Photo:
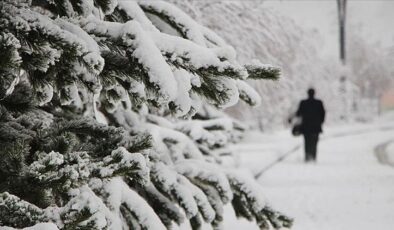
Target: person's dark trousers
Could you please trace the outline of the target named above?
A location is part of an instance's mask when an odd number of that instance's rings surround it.
[[[304,134],[305,155],[305,161],[307,162],[312,161],[316,161],[317,147],[318,140],[319,138],[319,134],[317,133],[306,133],[308,134]]]

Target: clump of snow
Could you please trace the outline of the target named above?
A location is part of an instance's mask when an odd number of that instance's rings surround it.
[[[177,106],[176,113],[177,116],[182,116],[189,112],[192,103],[189,95],[189,91],[190,91],[192,87],[191,84],[191,78],[190,73],[183,69],[177,69],[175,70],[174,71],[174,76],[177,82],[178,93],[174,101],[175,105]]]
[[[85,211],[92,215],[89,218],[83,221],[78,224],[80,226],[89,225],[97,229],[117,228],[121,226],[121,222],[116,220],[116,216],[108,209],[100,198],[86,185],[79,188],[72,199],[63,207],[62,206],[61,216],[63,220],[63,224],[66,225],[72,223],[71,221],[76,221],[81,212]]]
[[[120,147],[112,151],[110,156],[105,157],[103,160],[104,165],[98,169],[100,176],[104,178],[109,177],[116,173],[116,172],[126,168],[138,172],[138,177],[147,181],[149,176],[149,169],[147,166],[146,161],[143,155],[139,153],[131,153],[127,151],[124,147]]]
[[[176,171],[188,178],[193,179],[202,180],[200,181],[205,181],[211,184],[219,193],[223,202],[226,203],[232,200],[233,195],[230,186],[229,182],[226,176],[216,165],[205,162],[190,159],[190,160],[179,161],[175,165]]]
[[[205,40],[203,34],[201,33],[200,26],[196,21],[192,19],[185,13],[175,6],[164,1],[139,1],[140,6],[149,12],[152,11],[159,14],[166,15],[167,19],[176,24],[182,31],[182,33],[186,35],[186,37],[195,43],[200,45],[205,46]]]
[[[34,162],[34,163],[29,166],[30,167],[32,171],[41,172],[47,168],[48,167],[55,167],[60,165],[64,163],[64,158],[62,154],[52,151],[50,153],[46,153],[42,152],[42,153],[38,155],[39,160]]]
[[[149,204],[141,197],[135,192],[129,188],[121,178],[114,178],[104,184],[104,192],[110,196],[107,198],[109,206],[113,211],[119,215],[121,205],[125,205],[130,212],[132,212],[141,227],[145,229],[166,229],[155,212]]]
[[[118,8],[126,13],[130,18],[139,22],[143,28],[144,30],[151,31],[158,31],[158,30],[147,17],[141,8],[136,1],[123,0],[119,0],[117,7]]]
[[[14,91],[15,87],[18,83],[19,83],[20,79],[19,76],[15,77],[9,85],[9,86],[6,90],[5,95],[9,95]]]
[[[183,177],[179,177],[179,182],[184,185],[187,186],[190,191],[191,191],[198,208],[205,221],[210,224],[214,219],[216,214],[208,199],[202,190],[192,183],[187,179]]]
[[[260,213],[266,206],[265,196],[263,197],[264,192],[262,191],[262,187],[256,182],[254,178],[249,175],[242,173],[234,171],[228,171],[226,173],[231,185],[239,196],[244,196],[254,213]]]
[[[178,202],[181,207],[184,208],[187,217],[190,218],[197,215],[198,211],[198,207],[196,201],[195,203],[194,197],[192,191],[190,191],[186,185],[178,182],[180,177],[175,170],[173,170],[167,166],[160,162],[157,162],[152,168],[152,176],[151,174],[152,180],[156,183],[160,185],[161,189],[169,195],[173,196]]]
[[[146,130],[151,134],[153,139],[155,143],[161,151],[165,151],[171,158],[176,161],[182,159],[188,158],[199,159],[203,159],[202,153],[197,147],[192,140],[182,133],[169,128],[161,127],[157,125],[151,124],[146,124]],[[165,141],[172,143],[168,148],[164,141]]]
[[[237,80],[237,86],[239,91],[240,97],[241,98],[248,103],[253,106],[259,106],[261,103],[261,99],[259,94],[249,85],[244,81],[240,80]]]
[[[39,93],[39,98],[40,100],[39,105],[42,106],[51,101],[53,96],[53,87],[49,84],[40,84],[40,85],[36,87],[36,92]]]

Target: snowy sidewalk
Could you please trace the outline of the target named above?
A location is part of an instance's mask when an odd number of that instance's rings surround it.
[[[394,168],[389,166],[380,164],[373,152],[376,146],[394,139],[394,131],[388,122],[382,122],[376,124],[347,128],[347,134],[335,136],[335,131],[328,131],[326,136],[332,136],[321,141],[319,147],[318,164],[306,164],[302,163],[303,156],[302,149],[292,154],[282,162],[271,168],[262,175],[259,181],[263,186],[268,199],[277,210],[283,210],[290,216],[295,218],[294,230],[368,230],[372,229],[385,230],[393,230],[394,222]],[[242,159],[247,158],[242,155]]]
[[[269,133],[251,132],[246,135],[244,142],[235,146],[238,157],[238,165],[246,166],[258,179],[261,175],[281,161],[292,155],[297,151],[302,150],[303,146],[303,137],[294,137],[291,135],[289,130],[281,130],[275,132]],[[365,133],[369,133],[378,130],[385,131],[394,130],[394,122],[382,119],[374,123],[365,124],[357,123],[326,128],[323,134],[321,135],[320,140],[324,140],[333,138],[337,138],[356,135]],[[392,161],[394,164],[394,153],[391,154]],[[390,153],[394,151],[393,149]]]
[[[269,169],[270,168],[283,158],[290,154],[299,147],[301,146],[302,142],[302,138],[295,138],[291,135],[289,131],[285,130],[280,130],[282,131],[267,134],[258,132],[251,132],[246,135],[244,142],[235,146],[236,150],[235,152],[239,153],[237,157],[239,166],[246,166],[250,170],[253,175],[259,174]]]

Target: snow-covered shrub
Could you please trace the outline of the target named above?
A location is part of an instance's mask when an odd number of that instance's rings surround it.
[[[217,108],[225,108],[235,104],[240,98],[253,105],[259,102],[258,94],[244,81],[249,77],[256,79],[276,79],[280,71],[276,68],[258,63],[242,65],[236,61],[234,49],[209,29],[199,24],[173,5],[162,1],[70,0],[61,1],[43,0],[5,0],[0,2],[0,224],[12,228],[51,229],[69,229],[165,229],[188,220],[193,229],[199,229],[204,222],[220,229],[223,218],[223,204],[231,203],[239,217],[255,220],[262,229],[288,227],[292,221],[268,207],[262,198],[258,183],[220,165],[220,156],[229,151],[228,145],[238,139],[243,126],[218,112]]]

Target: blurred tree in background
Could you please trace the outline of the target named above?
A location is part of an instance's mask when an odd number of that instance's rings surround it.
[[[318,97],[322,98],[328,111],[328,123],[340,121],[343,110],[347,110],[351,119],[356,119],[371,108],[360,109],[365,103],[358,104],[359,112],[352,112],[354,102],[374,100],[371,104],[373,112],[376,108],[378,99],[374,96],[366,100],[365,89],[366,84],[375,94],[382,91],[382,86],[391,86],[387,82],[393,82],[394,67],[388,63],[392,54],[375,44],[371,44],[360,36],[361,30],[349,17],[348,36],[348,60],[349,68],[344,71],[336,57],[323,56],[320,50],[323,42],[322,34],[315,30],[308,30],[299,25],[289,17],[271,9],[263,3],[254,1],[187,1],[171,0],[195,17],[204,24],[219,34],[235,48],[241,63],[256,58],[280,67],[282,71],[282,76],[277,82],[261,81],[248,81],[262,96],[261,106],[252,110],[242,102],[226,110],[232,115],[239,118],[247,118],[251,126],[265,130],[283,126],[287,119],[295,110],[300,99],[306,97],[306,90],[310,87],[316,88]],[[342,71],[348,72],[348,78],[344,86],[341,77]],[[343,88],[348,88],[346,95],[341,96]],[[344,101],[342,97],[349,97],[349,101]],[[354,61],[360,58],[364,61]]]

